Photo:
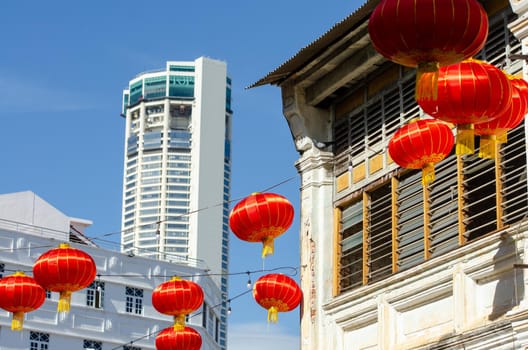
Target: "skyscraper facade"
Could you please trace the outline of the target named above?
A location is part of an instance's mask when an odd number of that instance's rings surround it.
[[[228,247],[229,232],[228,227],[231,161],[230,150],[231,128],[231,82],[224,62],[201,57],[194,61],[180,62],[167,62],[165,70],[141,73],[129,82],[128,88],[124,90],[122,116],[126,118],[124,164],[121,248],[123,252],[202,267],[216,276],[215,280],[227,299]],[[221,339],[225,339],[226,309],[225,304],[221,309]]]

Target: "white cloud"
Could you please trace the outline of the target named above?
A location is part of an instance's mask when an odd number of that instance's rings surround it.
[[[293,350],[300,349],[300,341],[299,336],[287,333],[279,324],[268,324],[265,322],[260,323],[234,324],[229,324],[228,335],[228,349],[233,350],[245,350],[249,349],[254,350],[268,350],[272,349],[277,350]]]

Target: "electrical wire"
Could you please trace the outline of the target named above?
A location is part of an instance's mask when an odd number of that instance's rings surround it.
[[[124,233],[148,226],[157,224],[158,225],[168,220],[157,220],[149,223],[141,224],[125,230],[115,231],[95,236],[88,237],[89,239],[93,239],[97,240],[100,237],[106,237],[118,234]],[[184,217],[209,209],[225,205],[223,202],[217,204],[211,205],[187,212],[188,213],[172,216],[175,217]],[[262,190],[256,192],[267,192],[275,188],[291,181],[297,178],[297,176],[292,176]],[[240,197],[238,198],[230,199],[227,203],[237,202],[241,200],[246,197]]]
[[[132,232],[137,229],[153,225],[159,225],[168,220],[159,220],[148,223],[141,224],[125,230],[116,231],[94,236],[85,236],[90,242],[102,242],[98,244],[109,244],[108,250],[111,247],[120,248],[115,250],[120,251],[124,244],[103,238],[105,237],[109,237],[114,235],[128,232]],[[166,256],[175,258],[175,260],[181,259],[186,262],[190,260],[205,263],[202,259],[185,258],[180,255],[170,252],[165,252],[158,249],[156,251],[148,250],[148,253],[153,254],[163,254]],[[260,191],[264,193],[291,181],[298,177],[296,176],[292,176],[287,178]],[[185,217],[198,212],[223,205],[225,203],[221,203],[197,209],[184,214],[177,215],[172,217]],[[42,245],[44,246],[39,246],[15,248],[6,248],[0,249],[0,252],[7,251],[29,249],[50,248],[54,246]],[[0,219],[2,221],[17,225],[21,225],[22,223],[6,219]],[[229,203],[239,201],[245,197],[243,197],[228,200]],[[69,235],[70,232],[54,230],[51,231]],[[146,248],[135,246],[130,247],[140,251]],[[48,229],[41,227],[38,228],[47,230]]]
[[[281,270],[291,270],[288,275],[293,277],[297,275],[299,268],[291,266],[282,266],[270,269],[251,270],[222,274],[215,274],[211,273],[205,274],[197,274],[186,276],[178,276],[184,278],[188,278],[202,276],[225,276],[248,275],[248,283],[251,283],[251,274],[273,272]],[[252,292],[252,288],[249,289],[223,301],[215,305],[211,306],[211,310],[219,307],[226,303],[228,307],[228,315],[231,311],[231,302],[247,294]],[[164,329],[158,331],[149,333],[145,335],[113,348],[110,350],[117,350],[126,346],[131,345],[139,341],[157,334]],[[145,277],[149,275],[145,275],[115,274],[97,274],[97,280],[100,281],[101,276],[110,277]],[[202,311],[189,315],[189,319],[204,313]],[[167,278],[174,276],[162,275],[152,275],[149,277],[163,277]],[[22,270],[16,270],[4,269],[3,272],[10,271],[16,272]],[[30,273],[33,271],[22,271],[25,273]]]
[[[155,332],[148,333],[148,334],[132,340],[126,343],[113,348],[110,350],[117,350],[126,346],[132,345],[137,342],[146,338],[148,338],[161,332],[164,329],[162,329]],[[231,298],[226,301],[229,305],[232,301],[237,299],[253,291],[251,290],[247,290],[243,292],[242,292]],[[202,311],[189,315],[189,319],[196,316],[197,316],[203,313],[202,312]],[[223,302],[210,307],[213,309],[223,305],[224,302]]]
[[[281,266],[276,268],[268,269],[251,270],[228,273],[209,273],[186,275],[178,275],[178,277],[185,279],[190,279],[196,277],[213,277],[220,276],[222,277],[229,276],[248,275],[248,277],[253,274],[262,273],[267,273],[279,271],[284,270],[290,270],[290,273],[287,273],[288,276],[293,277],[297,275],[299,268],[292,266]],[[97,278],[104,277],[116,277],[139,278],[171,278],[175,275],[169,275],[133,274],[96,274]],[[3,272],[15,272],[20,271],[26,273],[32,273],[32,270],[10,269],[5,269],[4,267]]]

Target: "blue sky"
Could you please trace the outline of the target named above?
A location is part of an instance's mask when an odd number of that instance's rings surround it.
[[[0,31],[2,39],[2,53],[0,57],[0,162],[0,193],[31,190],[67,215],[92,220],[94,224],[87,231],[91,237],[120,231],[124,122],[120,115],[122,91],[130,79],[140,72],[164,67],[167,60],[193,60],[201,56],[225,61],[233,84],[232,98],[233,118],[232,198],[237,199],[286,181],[272,190],[287,197],[296,207],[296,215],[292,227],[276,241],[275,254],[263,261],[260,257],[261,246],[240,241],[232,234],[230,272],[249,271],[299,265],[298,239],[299,221],[299,180],[294,164],[298,157],[281,109],[280,88],[273,86],[245,89],[286,61],[356,9],[363,1],[270,0],[266,1],[231,0],[221,1],[91,1],[87,2],[55,1],[1,1],[0,10]],[[267,325],[265,310],[259,307],[249,294],[233,301],[229,325],[229,350],[246,349],[249,341],[259,350],[259,343],[268,348],[295,349],[299,341],[299,310],[280,314],[278,325]],[[247,275],[230,277],[230,294],[235,295],[246,290]],[[116,234],[107,237],[119,241]],[[255,341],[257,332],[263,341]]]

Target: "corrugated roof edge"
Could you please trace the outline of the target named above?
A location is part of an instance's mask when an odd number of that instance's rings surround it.
[[[305,65],[307,61],[311,60],[321,51],[340,38],[350,30],[372,12],[375,7],[381,0],[368,0],[356,10],[341,21],[337,23],[325,33],[313,42],[303,48],[276,69],[270,72],[264,77],[247,87],[247,89],[269,84],[278,85],[297,70],[301,67]]]

